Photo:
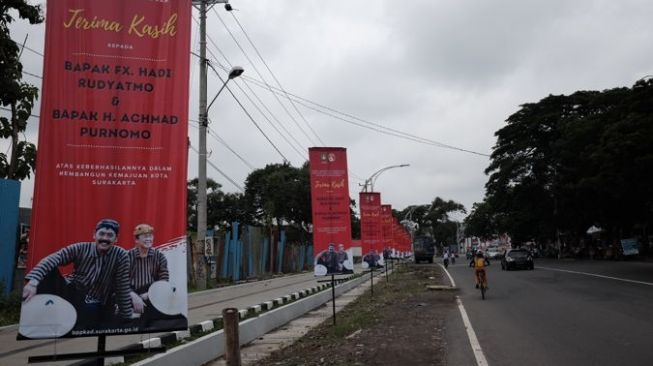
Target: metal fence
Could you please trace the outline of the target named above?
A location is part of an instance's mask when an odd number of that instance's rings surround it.
[[[215,257],[208,259],[214,263],[210,268],[209,277],[221,280],[239,281],[249,278],[255,278],[274,273],[294,273],[312,269],[313,265],[313,248],[312,243],[295,240],[288,240],[287,232],[283,229],[279,230],[275,229],[271,234],[267,228],[251,226],[240,227],[240,223],[232,223],[231,230],[215,236],[213,241]]]

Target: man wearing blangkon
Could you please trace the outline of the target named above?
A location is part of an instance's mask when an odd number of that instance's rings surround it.
[[[151,321],[165,316],[157,311],[152,305],[148,297],[148,291],[151,284],[156,281],[169,281],[169,275],[167,261],[163,253],[153,247],[154,237],[154,228],[147,224],[140,224],[135,227],[134,232],[135,247],[129,251],[130,267],[130,294],[135,313],[143,314],[143,325],[148,326]]]
[[[77,314],[75,329],[98,329],[113,325],[114,305],[118,305],[119,315],[123,320],[129,320],[133,314],[129,292],[129,260],[127,251],[115,245],[119,231],[119,223],[112,219],[102,219],[95,225],[94,242],[82,242],[69,245],[42,259],[25,277],[27,282],[23,290],[23,301],[27,302],[38,293],[45,293],[59,295],[68,301],[75,307]],[[64,278],[57,268],[73,263],[73,272]]]

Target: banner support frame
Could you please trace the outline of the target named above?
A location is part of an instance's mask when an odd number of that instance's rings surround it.
[[[104,358],[115,357],[145,353],[163,353],[167,351],[167,347],[163,346],[138,349],[126,349],[111,351],[106,351],[106,335],[100,335],[98,338],[98,342],[97,351],[93,352],[82,352],[62,354],[41,355],[28,357],[28,364],[35,363],[51,362],[82,359],[96,359],[96,365],[104,365]]]
[[[335,297],[335,275],[333,274],[331,274],[331,280],[332,304],[333,322],[334,327],[336,324],[336,316]]]

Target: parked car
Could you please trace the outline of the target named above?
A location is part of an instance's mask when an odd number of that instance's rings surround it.
[[[488,248],[485,254],[486,258],[491,259],[496,259],[501,257],[503,255],[502,254],[498,247],[488,247]]]
[[[507,251],[501,260],[501,266],[502,270],[508,270],[522,268],[532,270],[534,269],[534,262],[531,254],[529,250],[523,249],[513,249],[508,251]]]

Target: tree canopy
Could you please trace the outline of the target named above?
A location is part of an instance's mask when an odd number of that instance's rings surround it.
[[[293,167],[285,162],[284,164],[269,164],[265,168],[256,170],[249,174],[245,183],[245,200],[251,216],[259,222],[270,225],[274,219],[279,226],[284,222],[301,226],[311,222],[310,183],[308,162],[300,168]]]
[[[36,148],[34,144],[24,140],[20,140],[20,134],[26,130],[27,121],[32,113],[35,101],[38,97],[38,89],[22,80],[22,65],[20,61],[20,48],[10,37],[9,24],[15,20],[10,11],[16,11],[19,18],[27,20],[32,24],[42,23],[43,19],[39,5],[33,6],[22,0],[8,0],[0,2],[0,105],[11,113],[9,118],[2,116],[0,120],[0,138],[10,139],[10,154],[0,153],[0,178],[4,178],[20,180],[30,177],[31,173],[35,169],[36,161]]]
[[[437,197],[430,204],[412,205],[397,213],[398,220],[409,220],[417,224],[417,235],[428,235],[432,236],[438,245],[451,245],[456,243],[456,234],[459,223],[452,215],[456,213],[466,213],[465,207],[461,204],[452,200],[447,200]]]
[[[527,103],[507,119],[507,125],[496,132],[497,139],[486,174],[489,174],[484,202],[476,204],[466,221],[468,234],[486,237],[491,229],[497,232],[507,232],[517,241],[554,239],[560,232],[576,237],[582,236],[590,225],[602,226],[612,237],[623,237],[634,234],[634,229],[650,227],[653,217],[653,190],[650,184],[653,172],[653,80],[639,80],[632,88],[618,88],[601,91],[578,91],[570,95],[551,95],[535,103]]]

